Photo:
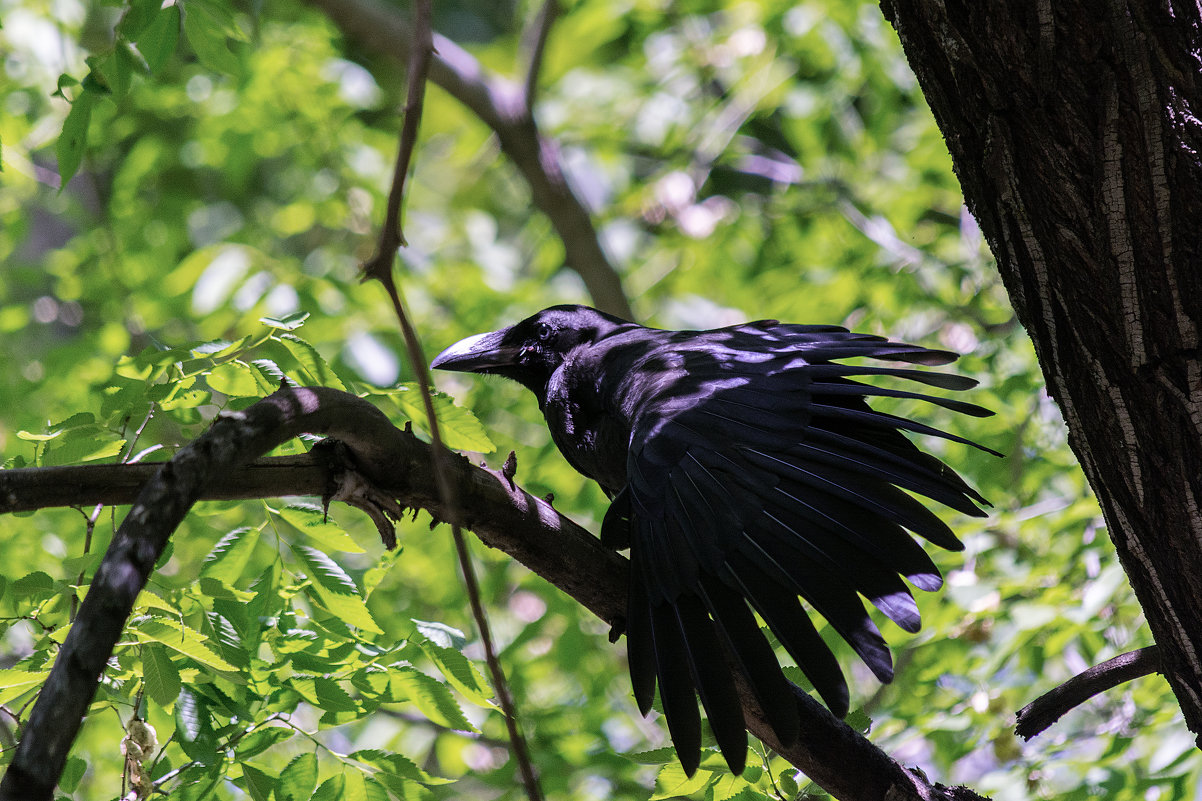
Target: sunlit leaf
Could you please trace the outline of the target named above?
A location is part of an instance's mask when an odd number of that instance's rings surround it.
[[[144,642],[158,642],[194,660],[203,666],[218,671],[234,672],[238,669],[226,661],[210,648],[204,637],[194,630],[178,622],[162,618],[147,618],[131,627],[138,639]]]
[[[363,553],[364,549],[339,525],[331,519],[317,506],[296,502],[283,507],[279,512],[280,516],[301,531],[323,549],[327,551],[339,551],[351,553]]]
[[[231,531],[223,536],[204,559],[200,569],[201,575],[213,578],[228,584],[233,584],[242,573],[259,538],[259,532],[249,527],[241,527]]]
[[[406,697],[428,718],[434,723],[459,731],[476,732],[475,727],[466,719],[447,686],[411,667],[399,667],[392,670],[391,681],[398,694]]]
[[[243,780],[242,785],[254,801],[269,801],[272,792],[277,789],[278,779],[255,765],[243,762],[242,767]]]
[[[181,686],[179,672],[164,648],[148,643],[142,647],[143,667],[143,677],[149,697],[162,707],[168,707],[179,697]]]
[[[449,448],[487,453],[495,451],[496,447],[487,434],[482,424],[470,411],[454,404],[450,396],[434,390],[432,399],[444,444]],[[403,384],[388,396],[395,401],[402,412],[418,430],[429,431],[424,403],[416,384]]]
[[[317,785],[317,758],[312,752],[307,752],[294,758],[282,772],[276,787],[276,801],[308,801]]]
[[[296,545],[293,550],[305,565],[310,575],[319,603],[344,621],[361,629],[375,633],[383,633],[373,619],[354,582],[329,556],[319,550],[303,545]]]
[[[282,334],[279,339],[302,367],[309,385],[324,386],[345,390],[346,388],[334,372],[313,346],[304,340],[291,334]]]

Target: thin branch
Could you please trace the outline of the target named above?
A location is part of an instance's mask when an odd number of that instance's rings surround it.
[[[523,109],[521,87],[487,71],[472,55],[447,38],[433,34],[434,53],[430,65],[430,80],[456,98],[497,134],[499,144],[529,185],[533,204],[549,219],[564,245],[566,265],[580,274],[596,307],[631,320],[634,316],[617,271],[605,254],[588,210],[570,186],[556,142],[542,135]],[[408,58],[412,33],[406,19],[395,9],[376,0],[308,0],[349,36],[371,52],[390,58]]]
[[[414,4],[413,42],[410,51],[408,92],[403,124],[399,137],[398,156],[377,252],[363,267],[364,277],[380,281],[388,294],[403,335],[409,360],[416,375],[426,415],[433,452],[433,467],[440,497],[447,508],[456,507],[455,495],[447,474],[446,461],[449,455],[442,443],[439,423],[434,409],[425,357],[393,276],[392,267],[397,246],[406,244],[400,226],[400,210],[403,202],[405,181],[416,144],[433,46],[430,0],[417,0]],[[497,654],[465,538],[458,525],[452,522],[451,530],[474,619],[484,647],[486,660],[506,725],[514,756],[530,801],[540,801],[543,797],[530,759],[528,746],[520,729],[512,694]],[[386,541],[393,541],[390,533]]]
[[[528,28],[523,32],[522,43],[526,58],[525,78],[523,86],[522,106],[526,115],[533,118],[533,110],[544,54],[550,31],[560,12],[558,0],[545,0],[540,10]]]
[[[1162,658],[1158,646],[1153,645],[1120,655],[1090,668],[1036,699],[1017,713],[1015,733],[1025,740],[1029,740],[1047,729],[1065,714],[1094,696],[1137,678],[1156,673],[1162,672]]]
[[[363,265],[364,277],[379,280],[387,286],[391,281],[391,271],[397,248],[406,244],[401,221],[405,184],[417,138],[424,102],[425,90],[433,48],[429,1],[414,3],[415,24],[413,30],[414,43],[409,52],[408,89],[392,183],[387,203],[385,221],[382,226],[376,254]]]

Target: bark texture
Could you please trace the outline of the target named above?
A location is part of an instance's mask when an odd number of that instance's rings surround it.
[[[1192,732],[1202,732],[1202,368],[1199,337],[1202,310],[1202,6],[1193,1],[1021,0],[983,3],[976,0],[882,0],[947,141],[967,202],[989,241],[1017,314],[1033,339],[1049,388],[1068,424],[1070,442],[1101,502],[1110,534],[1163,654],[1165,671]]]

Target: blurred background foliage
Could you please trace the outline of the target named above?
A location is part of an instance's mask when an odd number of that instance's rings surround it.
[[[1007,454],[1000,460],[951,443],[929,442],[995,504],[988,520],[954,520],[967,551],[933,554],[948,578],[944,592],[918,597],[926,625],[918,636],[884,628],[901,670],[887,688],[839,649],[875,742],[902,762],[997,798],[1195,798],[1199,756],[1163,680],[1149,677],[1090,702],[1028,745],[1011,735],[1015,710],[1085,667],[1150,641],[1033,356],[961,196],[943,143],[891,29],[871,2],[688,2],[581,0],[567,3],[549,36],[536,112],[589,208],[641,322],[666,327],[713,327],[761,317],[840,324],[966,353],[956,367],[982,381],[972,400],[998,412],[984,422],[902,407]],[[0,451],[7,467],[102,460],[137,454],[156,460],[196,435],[217,410],[270,389],[271,365],[297,379],[371,391],[399,424],[410,407],[391,388],[414,379],[383,294],[356,279],[383,212],[405,83],[398,64],[361,50],[317,10],[286,2],[0,0],[0,272]],[[202,503],[180,529],[92,710],[61,791],[70,799],[116,798],[121,787],[120,737],[139,697],[165,748],[153,770],[179,798],[352,797],[521,798],[499,715],[442,650],[481,659],[448,533],[421,516],[400,529],[401,552],[384,554],[369,523],[352,509],[332,509],[333,527],[271,498],[258,503]],[[604,626],[519,566],[477,545],[487,601],[545,790],[551,798],[784,797],[820,792],[778,759],[763,759],[743,782],[703,770],[686,783],[671,759],[662,722],[641,720],[631,701],[622,644],[609,645]],[[564,248],[486,126],[442,90],[430,89],[407,207],[401,283],[429,354],[469,333],[493,329],[555,302],[588,302],[581,279],[563,265]],[[82,509],[5,517],[1,531],[0,739],[7,753],[35,686],[22,679],[46,668],[80,591],[123,511]],[[532,398],[510,383],[440,374],[439,386],[477,414],[497,448],[489,463],[516,449],[519,482],[586,526],[597,527],[606,502],[555,453]],[[494,72],[521,79],[522,31],[540,9],[534,2],[438,2],[436,27]],[[340,615],[330,587],[347,579],[371,612],[365,621]],[[194,632],[209,651],[163,646],[164,620]],[[308,313],[291,337],[259,320]],[[410,679],[382,689],[373,677],[383,666]],[[58,169],[76,174],[60,191]]]

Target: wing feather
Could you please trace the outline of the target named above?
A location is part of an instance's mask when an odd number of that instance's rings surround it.
[[[865,597],[905,631],[918,631],[921,617],[903,577],[922,590],[936,590],[943,581],[931,559],[907,530],[949,550],[963,547],[947,525],[909,492],[978,516],[984,499],[943,463],[915,447],[906,432],[978,446],[966,439],[909,419],[873,410],[866,402],[872,395],[920,400],[975,417],[990,413],[976,405],[917,392],[851,381],[852,376],[882,376],[956,391],[976,385],[972,379],[916,369],[836,364],[835,359],[869,357],[927,365],[947,364],[955,355],[825,326],[795,326],[763,321],[709,332],[674,332],[633,366],[623,403],[632,419],[627,479],[602,527],[607,542],[630,544],[633,570],[628,623],[631,677],[640,710],[649,710],[657,684],[673,741],[688,774],[699,765],[700,731],[696,692],[727,762],[737,772],[746,760],[744,722],[722,651],[732,654],[782,742],[792,742],[800,724],[790,688],[753,614],[754,609],[837,715],[847,714],[850,694],[839,664],[806,613],[802,601],[823,617],[882,682],[890,681],[894,672],[888,645],[863,605]]]

